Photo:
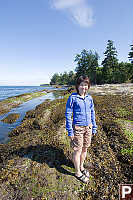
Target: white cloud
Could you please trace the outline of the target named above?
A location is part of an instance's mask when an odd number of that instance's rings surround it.
[[[69,13],[69,17],[73,20],[71,21],[78,23],[80,26],[85,27],[89,27],[93,25],[94,21],[93,16],[93,12],[92,8],[89,7],[86,0],[51,0],[51,4],[52,8],[53,8],[57,10],[61,10],[67,12],[68,15]]]
[[[76,6],[84,1],[85,0],[52,0],[52,4],[54,8],[55,7],[57,9],[62,9],[69,8],[75,6]]]

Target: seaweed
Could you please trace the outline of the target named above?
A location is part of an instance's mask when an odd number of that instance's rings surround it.
[[[59,199],[96,200],[113,200],[118,199],[120,183],[133,183],[133,159],[131,151],[133,146],[133,141],[125,133],[125,128],[127,131],[127,123],[133,120],[133,96],[111,95],[99,96],[93,95],[96,114],[96,119],[98,127],[98,134],[92,137],[92,143],[90,149],[89,147],[85,166],[90,170],[90,182],[87,184],[82,183],[74,177],[74,168],[71,157],[72,153],[72,149],[70,148],[69,139],[65,127],[65,109],[66,103],[69,93],[64,91],[65,96],[60,99],[52,101],[47,101],[37,106],[35,110],[29,111],[26,115],[21,125],[10,133],[11,139],[8,143],[0,146],[0,165],[1,169],[0,178],[0,199],[20,199],[24,200],[37,199]],[[130,125],[132,129],[132,122]]]
[[[11,124],[15,122],[16,122],[17,119],[19,119],[20,115],[19,113],[12,113],[8,115],[8,116],[1,120],[2,121],[5,123]]]

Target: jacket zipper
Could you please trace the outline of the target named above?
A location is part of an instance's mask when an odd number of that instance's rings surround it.
[[[87,118],[86,109],[85,98],[84,100],[85,112],[86,124],[87,126]]]

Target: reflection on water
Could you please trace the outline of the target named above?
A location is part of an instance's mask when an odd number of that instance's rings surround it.
[[[55,92],[51,92],[46,95],[33,99],[27,102],[25,102],[16,108],[14,108],[9,112],[5,114],[0,116],[0,120],[1,120],[8,116],[9,114],[14,113],[19,113],[20,115],[19,119],[17,120],[16,121],[16,122],[12,124],[8,124],[1,121],[0,122],[0,143],[5,143],[9,140],[8,135],[8,133],[21,124],[22,121],[27,111],[35,109],[36,106],[44,102],[44,100],[48,99],[53,100],[59,98],[61,98],[61,96]]]

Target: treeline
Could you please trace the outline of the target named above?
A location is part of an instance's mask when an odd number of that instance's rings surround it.
[[[98,52],[88,51],[85,49],[82,50],[81,53],[76,55],[74,60],[76,63],[75,74],[73,71],[61,73],[60,74],[56,73],[52,76],[50,83],[52,85],[74,85],[76,80],[78,76],[82,75],[86,75],[90,77],[91,83],[91,84],[120,83],[129,82],[133,82],[133,45],[130,45],[131,48],[129,53],[128,56],[130,63],[126,62],[119,62],[117,57],[118,55],[117,51],[112,40],[108,40],[106,49],[104,53],[105,57],[101,64],[101,66],[100,67],[98,63],[99,57]]]

